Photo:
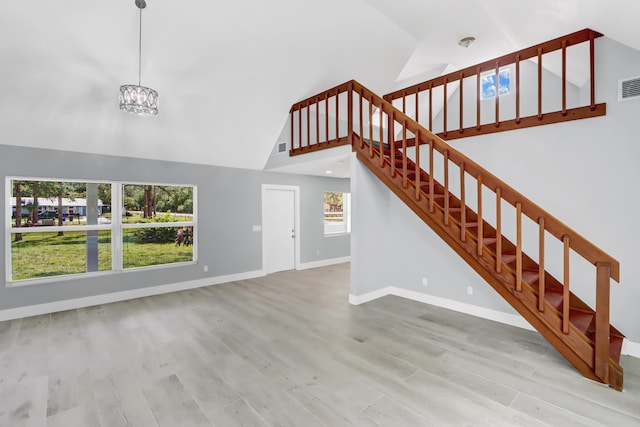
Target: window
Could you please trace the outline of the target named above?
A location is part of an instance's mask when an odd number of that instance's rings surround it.
[[[25,179],[13,179],[8,181],[11,188],[10,195],[10,220],[11,226],[8,233],[11,251],[10,262],[7,268],[7,280],[14,281],[111,270],[113,258],[112,237],[112,225],[110,219],[110,212],[112,184],[101,182],[56,181]]]
[[[123,199],[122,216],[122,260],[124,269],[174,263],[189,262],[194,261],[194,217],[193,213],[195,189],[190,186],[169,186],[145,184],[122,184]]]
[[[496,96],[496,76],[495,71],[481,74],[481,99],[489,99]],[[499,95],[504,95],[510,93],[510,70],[506,68],[499,71],[498,79]]]
[[[192,262],[196,260],[195,218],[194,213],[196,190],[195,186],[187,186],[50,180],[22,178],[7,178],[6,184],[10,198],[7,210],[10,225],[7,229],[7,282],[47,280],[60,276],[100,273],[152,266]]]
[[[326,235],[350,233],[351,229],[351,206],[350,193],[334,192],[324,192],[324,234]]]

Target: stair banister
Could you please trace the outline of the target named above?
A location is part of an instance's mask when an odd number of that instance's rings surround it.
[[[322,96],[328,101],[332,96],[336,96],[336,112],[340,111],[338,106],[340,94],[347,92],[346,120],[347,124],[346,135],[341,136],[338,125],[340,117],[336,119],[336,141],[354,144],[358,139],[360,149],[367,150],[369,162],[374,162],[381,172],[389,166],[386,176],[396,180],[396,155],[402,156],[402,175],[398,185],[411,193],[414,201],[420,199],[420,168],[416,166],[419,156],[413,161],[407,157],[408,140],[407,131],[414,135],[411,146],[415,146],[418,152],[421,145],[428,144],[429,155],[428,178],[428,211],[443,221],[451,232],[461,227],[456,239],[463,244],[466,238],[467,219],[464,200],[466,174],[476,180],[478,195],[478,211],[476,221],[469,226],[477,226],[478,256],[482,256],[482,222],[482,191],[485,187],[496,194],[496,254],[495,272],[500,274],[505,264],[502,243],[502,199],[515,208],[517,225],[515,251],[516,268],[512,272],[516,277],[513,291],[522,291],[524,282],[524,255],[522,251],[522,216],[527,217],[539,227],[539,261],[537,295],[533,303],[534,310],[544,312],[545,272],[544,240],[546,232],[564,244],[564,252],[563,305],[561,309],[561,331],[567,334],[578,329],[570,322],[569,309],[572,296],[569,292],[569,254],[571,249],[596,267],[596,288],[595,335],[592,350],[593,359],[583,361],[594,369],[599,380],[606,382],[611,366],[619,366],[609,360],[610,334],[609,314],[610,278],[619,282],[619,263],[613,258],[518,192],[396,108],[355,81],[351,81],[309,99],[317,100]],[[448,223],[452,213],[450,205],[449,171],[450,163],[460,168],[461,184],[461,211],[460,224]],[[443,155],[444,187],[435,181],[433,163],[435,150]],[[294,105],[291,110],[293,136],[293,119],[297,110],[300,139],[302,137],[302,108],[309,108],[310,101],[306,100]],[[307,136],[306,146],[301,139],[290,152],[294,154],[306,152],[316,145],[336,146],[332,140],[324,144],[312,144]],[[369,141],[363,138],[363,99],[367,99],[369,112]],[[373,129],[373,107],[379,108],[380,124],[379,142],[374,140]],[[436,186],[444,190],[444,207],[438,207],[439,211],[434,211],[435,190]],[[393,127],[397,122],[402,128],[401,148],[395,140]],[[389,132],[386,137],[389,157],[385,156],[385,136],[382,125],[386,113]],[[408,180],[408,161],[415,166],[416,180]],[[614,387],[622,388],[621,367],[612,383]],[[360,122],[357,129],[354,125],[354,104],[359,111]],[[527,270],[527,280],[531,280],[531,271]],[[359,102],[354,103],[353,96],[359,96]],[[409,189],[410,185],[415,185],[415,189]]]
[[[619,282],[619,264],[616,260],[583,237],[511,187],[480,166],[472,160],[420,125],[401,111],[396,109],[388,102],[376,96],[356,82],[352,81],[356,88],[363,88],[365,93],[373,99],[378,98],[377,101],[382,104],[382,109],[388,114],[392,112],[396,118],[396,122],[406,122],[407,130],[415,134],[418,130],[433,140],[433,148],[442,154],[447,153],[449,161],[459,166],[464,161],[467,172],[473,176],[484,175],[483,184],[493,190],[501,188],[501,198],[515,207],[519,200],[522,206],[522,213],[537,223],[540,217],[546,217],[545,230],[562,242],[564,234],[571,236],[571,248],[595,266],[597,262],[609,262],[611,266],[611,278]]]

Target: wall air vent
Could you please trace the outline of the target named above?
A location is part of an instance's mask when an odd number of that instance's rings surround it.
[[[619,101],[623,101],[627,100],[640,98],[640,76],[619,80],[618,89],[618,97]]]
[[[287,147],[287,143],[285,142],[282,142],[278,143],[278,153],[281,153],[286,152]]]

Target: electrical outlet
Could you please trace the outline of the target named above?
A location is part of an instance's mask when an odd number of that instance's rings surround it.
[[[205,271],[203,272],[208,272],[208,265],[204,265],[203,270]]]
[[[469,295],[473,295],[473,288],[470,286],[468,286],[467,289],[467,294]]]
[[[320,250],[317,250],[316,254],[318,255],[316,256],[320,256]]]
[[[422,285],[424,286],[428,286],[428,281],[427,277],[423,277],[422,280]]]

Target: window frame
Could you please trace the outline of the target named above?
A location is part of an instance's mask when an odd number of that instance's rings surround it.
[[[323,191],[323,237],[332,237],[350,235],[351,233],[351,193],[346,191]],[[343,230],[332,232],[327,232],[326,229],[325,216],[328,211],[324,211],[324,195],[327,193],[341,193],[343,196],[343,219],[342,224],[344,224],[345,229]]]
[[[5,287],[17,287],[64,281],[90,278],[94,277],[165,268],[172,268],[197,264],[198,258],[197,185],[191,184],[172,184],[156,182],[152,183],[144,182],[65,178],[36,177],[32,176],[5,176]],[[13,206],[11,202],[13,195],[13,180],[28,181],[65,182],[107,184],[111,185],[111,220],[110,224],[52,226],[40,227],[13,227]],[[26,279],[13,280],[12,237],[13,233],[56,233],[60,231],[102,231],[109,230],[111,238],[111,270],[64,274],[59,275]],[[149,185],[173,187],[192,187],[193,197],[192,221],[145,223],[122,223],[122,213],[124,208],[123,197],[123,191],[124,185]],[[125,229],[186,227],[192,227],[193,233],[192,260],[188,261],[127,268],[123,268],[123,238]]]
[[[507,66],[499,68],[497,75],[494,69],[480,74],[481,83],[480,98],[481,101],[491,100],[497,97],[509,95],[511,92],[512,81],[511,76],[511,66]],[[492,75],[495,79],[494,84],[496,87],[496,92],[494,95],[485,97],[484,94],[484,90],[482,86],[482,80],[487,77],[491,77]],[[505,72],[508,74],[509,80],[508,91],[504,93],[500,94],[499,92],[499,88],[505,86],[499,84],[499,75]]]

